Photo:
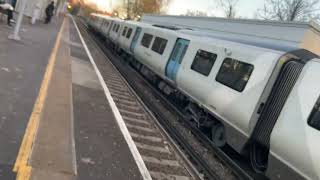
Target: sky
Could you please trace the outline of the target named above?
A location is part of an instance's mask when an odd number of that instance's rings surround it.
[[[169,8],[168,14],[175,15],[180,15],[185,13],[188,9],[192,10],[196,10],[203,11],[208,13],[208,15],[220,16],[224,16],[224,12],[218,6],[218,4],[219,0],[174,0]],[[262,8],[264,4],[264,0],[239,0],[236,6],[236,15],[245,18],[253,18],[255,13],[258,8]]]
[[[172,2],[168,10],[167,14],[174,15],[181,15],[185,14],[189,10],[196,10],[200,11],[205,12],[210,16],[224,17],[225,14],[219,5],[221,1],[225,0],[171,0]],[[267,0],[238,0],[236,7],[236,17],[241,18],[255,18],[254,15],[256,14],[257,10],[263,8],[264,2]],[[100,9],[101,10],[107,11],[111,12],[113,8],[128,1],[126,0],[84,0],[84,1],[93,3],[97,4]]]
[[[197,10],[205,12],[209,15],[214,16],[220,16],[220,17],[224,16],[224,12],[219,8],[218,4],[221,0],[172,0],[172,2],[167,13],[167,14],[176,15],[180,15],[184,14],[189,10]],[[255,13],[256,12],[258,8],[262,8],[264,3],[264,0],[238,0],[238,2],[236,6],[236,16],[244,18],[253,18]],[[100,8],[101,9],[109,11],[111,8],[111,6],[115,6],[121,4],[127,0],[84,0],[88,2],[93,2],[97,4]]]

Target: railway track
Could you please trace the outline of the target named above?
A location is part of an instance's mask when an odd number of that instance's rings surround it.
[[[178,148],[178,147],[170,137],[165,132],[161,127],[156,125],[154,118],[147,108],[137,96],[110,61],[106,61],[106,58],[102,52],[97,48],[92,40],[90,42],[87,32],[82,31],[83,36],[86,36],[86,42],[95,62],[98,67],[112,98],[115,103],[134,142],[152,178],[160,180],[166,179],[187,180],[195,180],[202,179],[201,176],[195,168]]]
[[[192,173],[195,178],[198,174],[198,178],[209,179],[266,179],[264,176],[258,175],[252,172],[250,168],[242,161],[240,157],[228,149],[225,151],[213,145],[206,135],[204,134],[190,122],[184,120],[185,118],[182,112],[172,103],[165,97],[136,71],[123,61],[118,61],[122,58],[114,54],[105,46],[104,41],[102,41],[87,30],[85,25],[80,21],[78,21],[79,26],[82,26],[82,33],[90,37],[93,44],[104,53],[125,79],[131,87],[137,94],[148,109],[150,109],[160,124],[170,136],[179,146],[186,155],[189,160],[194,164],[196,168],[204,177],[199,177],[199,174],[194,172]],[[218,162],[212,162],[206,158],[209,156],[215,157]],[[114,81],[110,80],[110,86],[117,86],[117,80]],[[202,146],[206,150],[200,150],[194,147],[197,146]],[[198,142],[193,144],[189,143],[192,138]],[[192,165],[189,165],[189,170],[194,171]],[[225,152],[229,150],[229,154]],[[176,149],[180,149],[177,146]]]

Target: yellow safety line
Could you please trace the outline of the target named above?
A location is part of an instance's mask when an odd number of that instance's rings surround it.
[[[46,71],[43,78],[38,96],[34,105],[32,113],[29,119],[28,123],[19,151],[13,170],[17,175],[16,180],[26,180],[30,179],[32,167],[28,165],[28,160],[30,155],[32,151],[32,147],[37,130],[41,115],[47,95],[48,88],[52,75],[53,69],[55,62],[57,53],[61,40],[63,30],[65,23],[65,19],[64,19],[58,35],[56,40],[55,45],[50,56],[48,64],[47,63]]]

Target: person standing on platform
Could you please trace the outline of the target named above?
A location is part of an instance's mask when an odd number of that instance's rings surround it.
[[[53,1],[46,7],[45,11],[46,15],[45,24],[51,23],[50,22],[53,15],[54,9],[55,8],[54,5],[54,1]]]
[[[11,22],[13,19],[13,11],[14,9],[12,5],[13,5],[11,1],[12,0],[7,0],[7,3],[11,5],[11,6],[7,11],[7,22],[8,26],[12,26],[11,23]]]
[[[4,1],[0,1],[0,7],[7,12],[7,22],[8,26],[12,26],[11,23],[11,22],[13,18],[13,12],[14,8],[13,8],[11,0],[8,0]]]

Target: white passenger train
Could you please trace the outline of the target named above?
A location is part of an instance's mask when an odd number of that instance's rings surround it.
[[[181,101],[189,118],[197,122],[199,126],[211,128],[213,142],[218,146],[229,145],[241,154],[249,154],[254,169],[263,172],[271,179],[320,179],[320,59],[316,54],[304,49],[296,49],[289,47],[255,45],[208,34],[205,36],[199,31],[183,28],[150,24],[139,22],[125,21],[96,14],[92,14],[87,20],[89,26],[102,34],[119,50],[131,56],[130,60],[147,78],[155,83],[166,94]]]

